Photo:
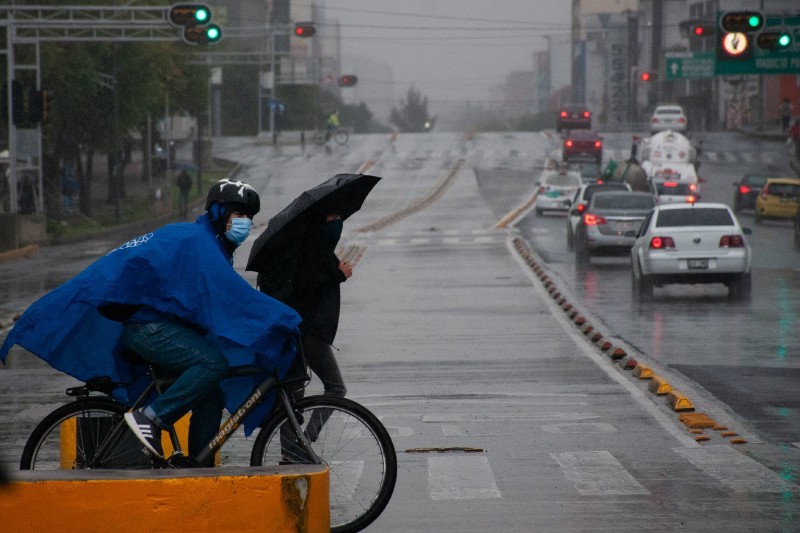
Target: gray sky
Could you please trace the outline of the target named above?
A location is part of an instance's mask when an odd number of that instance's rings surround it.
[[[533,53],[547,48],[544,35],[569,34],[571,1],[567,0],[321,0],[326,19],[338,19],[341,25],[341,49],[343,70],[359,76],[361,92],[350,95],[372,106],[371,100],[390,99],[396,101],[405,96],[412,85],[429,98],[429,109],[461,101],[490,102],[490,90],[503,83],[506,75],[515,70],[531,70],[533,66]],[[360,56],[390,65],[393,72],[393,89],[382,94],[365,94],[371,72],[358,72],[359,63],[353,59]]]

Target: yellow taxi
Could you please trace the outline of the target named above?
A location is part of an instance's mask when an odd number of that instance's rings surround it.
[[[800,179],[792,178],[770,178],[764,184],[756,200],[754,214],[754,220],[758,224],[765,218],[795,219],[800,205]]]

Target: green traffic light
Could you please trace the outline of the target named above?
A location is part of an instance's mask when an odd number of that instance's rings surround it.
[[[778,40],[778,44],[781,48],[785,48],[789,46],[791,44],[792,40],[791,36],[788,34],[783,33],[779,36]]]
[[[761,24],[761,19],[760,15],[754,15],[756,14],[749,16],[748,23],[751,28],[756,28],[760,26]]]
[[[209,42],[215,42],[220,39],[221,35],[220,29],[216,26],[210,26],[207,31],[206,35]]]
[[[203,8],[199,8],[195,13],[195,18],[196,22],[202,24],[208,21],[209,17],[209,11]]]

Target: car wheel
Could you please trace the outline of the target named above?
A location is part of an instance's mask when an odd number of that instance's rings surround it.
[[[577,267],[583,269],[589,267],[590,263],[591,253],[589,249],[581,239],[577,238],[574,244],[575,251],[576,263]]]
[[[736,299],[745,300],[750,298],[752,290],[752,281],[751,272],[738,274],[729,285],[729,296]]]

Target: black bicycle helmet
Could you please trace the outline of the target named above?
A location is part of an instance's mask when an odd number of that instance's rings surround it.
[[[260,210],[260,199],[258,194],[253,187],[240,181],[233,181],[226,178],[215,183],[210,189],[207,197],[205,209],[209,211],[213,203],[218,203],[223,208],[230,204],[237,204],[237,210],[251,217],[255,216]]]

